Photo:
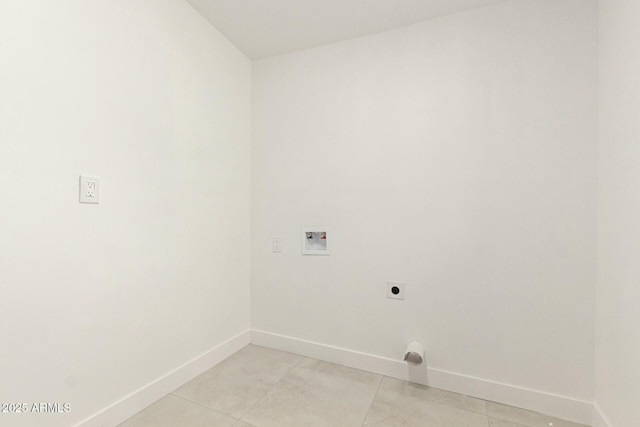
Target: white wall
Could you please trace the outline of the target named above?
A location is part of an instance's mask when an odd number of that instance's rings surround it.
[[[70,402],[71,414],[33,416],[0,414],[0,425],[72,425],[249,327],[250,62],[182,0],[153,1],[149,0],[2,0],[0,10],[0,402]],[[98,206],[78,204],[78,176],[82,173],[102,176],[102,201]]]
[[[252,216],[252,328],[396,359],[411,338],[426,342],[429,367],[591,401],[593,393],[595,285],[597,33],[596,3],[583,0],[514,0],[401,29],[254,62],[253,75]],[[331,257],[302,257],[299,235],[302,226],[329,226],[332,251]],[[405,302],[385,299],[385,280],[405,281],[407,285]],[[272,235],[283,236],[283,254],[271,254]]]
[[[602,0],[600,4],[600,75],[599,170],[597,349],[596,402],[613,427],[638,426],[638,405],[640,399],[640,312],[637,305],[640,300],[640,121],[640,25],[640,3],[634,0]]]

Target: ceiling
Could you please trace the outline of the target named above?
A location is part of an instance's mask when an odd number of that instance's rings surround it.
[[[432,18],[499,2],[505,0],[186,0],[233,43],[251,59],[256,59],[312,47],[409,25]]]

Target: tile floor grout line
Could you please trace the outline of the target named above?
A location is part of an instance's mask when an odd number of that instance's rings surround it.
[[[407,397],[418,400],[429,404],[451,409],[461,412],[475,415],[484,417],[488,420],[490,415],[477,412],[467,409],[451,405],[443,401],[441,401],[415,396],[398,391],[393,390],[389,390],[389,392],[402,396]],[[412,381],[404,381],[410,383]],[[481,398],[476,400],[482,400]],[[388,378],[395,379],[390,377]]]
[[[241,419],[237,419],[235,423],[230,426],[231,427],[236,427],[238,424],[243,423],[251,427],[255,427],[254,425],[246,422],[247,421],[242,421]]]
[[[385,376],[381,374],[381,377],[375,392],[371,401],[368,407],[361,424],[359,426],[363,427],[369,413],[372,407],[378,393],[381,387],[381,385],[384,380]]]
[[[216,413],[236,420],[233,425],[235,425],[240,419],[233,416],[232,415],[221,412],[203,404],[191,400],[175,394],[172,393],[174,392],[171,392],[167,394],[182,400],[196,405]]]
[[[278,384],[286,377],[297,367],[299,366],[295,365],[291,365],[291,367],[287,372],[286,374],[282,376],[279,380],[274,383],[272,387],[274,387]],[[266,393],[268,394],[271,390],[270,391]]]
[[[245,411],[244,411],[242,415],[238,420],[247,423],[243,419],[245,416],[275,389],[276,385],[280,383],[284,378],[290,374],[293,369],[297,367],[297,365],[291,365],[291,367],[287,372],[286,374],[281,377],[278,381],[271,385],[270,389],[266,392],[252,405]],[[272,360],[274,359],[269,359]]]
[[[279,380],[275,382],[267,392],[256,401],[253,405],[243,412],[242,416],[238,418],[232,415],[220,412],[210,407],[175,394],[173,392],[167,393],[173,396],[179,398],[183,400],[197,405],[204,408],[215,412],[219,414],[227,416],[236,420],[236,421],[233,425],[237,424],[239,422],[246,422],[241,419],[257,405],[272,391],[274,387],[282,381],[291,372],[304,357],[301,356],[300,360],[296,364],[292,364],[287,362],[260,354],[254,356],[265,359],[279,362],[290,366],[290,367],[286,374],[282,376]],[[232,355],[228,357],[231,358],[239,352],[237,352]]]
[[[489,417],[489,409],[487,404],[487,400],[483,399],[481,400],[484,402],[485,414],[487,417],[487,423],[489,427],[491,426],[490,418]]]
[[[215,412],[219,414],[227,416],[232,418],[236,420],[235,424],[240,421],[243,421],[242,418],[245,415],[271,392],[273,388],[293,370],[297,365],[293,365],[289,363],[285,362],[262,355],[256,355],[256,357],[274,361],[274,360],[291,366],[285,375],[273,384],[270,390],[268,391],[255,402],[251,407],[244,411],[241,417],[239,418],[229,414],[223,413],[201,403],[193,401],[184,397],[172,393],[178,389],[176,389],[169,393],[168,394],[181,399],[188,402],[192,403]],[[237,352],[232,355],[228,357],[230,358],[237,354]],[[215,366],[212,368],[211,369],[215,368]]]
[[[414,384],[422,388],[434,390],[438,390],[446,392],[448,394],[471,399],[473,400],[482,402],[484,410],[484,412],[480,412],[466,407],[449,404],[446,399],[440,399],[416,396],[402,391],[390,390],[392,393],[396,393],[401,395],[423,400],[430,403],[448,407],[457,410],[475,414],[483,416],[490,417],[487,405],[488,401],[484,399],[479,398],[460,393],[454,392],[424,384],[414,383],[410,380],[402,380],[388,376],[392,380],[401,381],[410,384]]]
[[[299,355],[300,357],[300,359],[296,362],[295,366],[299,367],[301,362],[306,358],[308,358],[308,357],[303,355]]]

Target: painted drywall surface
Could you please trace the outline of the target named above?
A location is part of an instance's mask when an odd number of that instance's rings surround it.
[[[254,62],[252,97],[252,328],[392,358],[400,358],[406,344],[414,338],[425,343],[430,367],[587,400],[593,397],[595,306],[595,215],[597,58],[596,4],[581,0],[517,0],[442,18],[390,32]],[[331,257],[313,257],[300,255],[300,228],[306,226],[330,227]],[[385,280],[406,282],[406,301],[386,299]],[[282,236],[282,254],[270,253],[273,235]]]
[[[0,402],[69,402],[72,411],[65,415],[0,415],[0,425],[71,425],[110,404],[249,327],[250,62],[183,0],[9,1],[0,2]],[[97,205],[78,204],[78,177],[81,173],[101,176],[101,203]]]
[[[640,315],[638,308],[640,297],[640,159],[640,121],[640,26],[640,3],[632,0],[609,0],[600,2],[599,12],[600,20],[600,63],[599,177],[597,331],[597,349],[596,402],[614,427],[638,425],[639,420],[637,407],[640,400]]]

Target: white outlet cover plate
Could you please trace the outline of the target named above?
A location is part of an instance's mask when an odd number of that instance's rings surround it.
[[[275,253],[282,253],[282,238],[279,236],[273,236],[272,239],[272,252]]]
[[[388,281],[386,284],[387,294],[387,298],[393,299],[404,300],[405,298],[405,284],[401,282],[392,281]],[[392,289],[395,287],[396,287],[401,291],[397,294],[393,294]]]
[[[97,204],[99,203],[100,195],[100,178],[95,176],[82,175],[80,176],[79,191],[79,203]]]

